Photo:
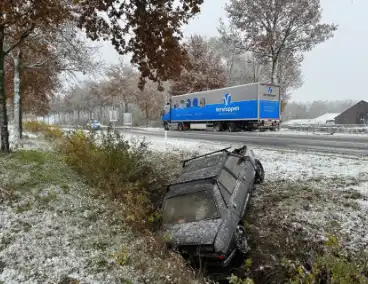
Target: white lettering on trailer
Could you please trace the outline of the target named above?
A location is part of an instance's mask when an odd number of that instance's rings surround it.
[[[216,108],[216,112],[231,112],[240,111],[240,107],[238,106],[234,106],[236,107],[222,107]]]

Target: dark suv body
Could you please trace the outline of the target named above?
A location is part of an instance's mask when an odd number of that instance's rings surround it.
[[[226,267],[237,253],[245,254],[248,250],[245,232],[243,225],[243,219],[248,204],[256,183],[261,183],[264,178],[264,172],[262,164],[254,156],[253,152],[245,146],[231,152],[225,149],[200,156],[184,162],[182,172],[176,181],[169,185],[164,199],[162,228],[170,246],[177,250],[194,265],[212,265]]]

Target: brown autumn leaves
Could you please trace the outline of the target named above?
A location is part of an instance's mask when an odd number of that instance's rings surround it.
[[[6,102],[11,93],[12,86],[11,77],[12,65],[9,57],[12,52],[22,52],[23,58],[30,56],[24,46],[27,39],[31,41],[32,35],[38,47],[37,52],[42,53],[46,56],[52,49],[52,41],[44,39],[53,35],[55,31],[67,23],[73,23],[89,37],[94,40],[102,39],[111,41],[120,54],[133,53],[132,63],[138,66],[141,73],[140,87],[143,88],[145,78],[159,82],[168,79],[172,76],[180,74],[180,69],[185,59],[185,51],[179,42],[181,37],[180,28],[191,17],[199,12],[199,7],[203,0],[181,0],[174,6],[174,0],[165,1],[155,0],[144,1],[134,0],[127,3],[116,0],[98,1],[81,0],[77,1],[59,0],[31,0],[27,1],[19,0],[14,1],[6,0],[0,2],[0,9],[2,13],[0,20],[0,115],[1,137],[1,151],[9,152],[7,107]],[[49,91],[57,88],[56,81],[51,74],[48,78],[47,84],[42,84],[49,90],[42,90],[38,87],[48,73],[44,68],[43,72],[33,70],[29,76],[22,74],[23,80],[21,89],[24,93],[23,102],[27,101],[27,92],[31,102],[47,100]],[[58,60],[52,60],[53,67],[51,71],[57,70]],[[129,34],[134,35],[128,40],[124,37]],[[43,95],[44,99],[36,99],[34,97]],[[108,17],[101,17],[101,12]]]
[[[63,71],[71,69],[64,65],[69,52],[60,53],[60,45],[65,44],[66,40],[55,46],[55,38],[60,38],[60,31],[71,25],[74,31],[82,32],[93,40],[109,40],[119,53],[132,55],[131,63],[137,67],[140,75],[139,86],[142,90],[147,80],[157,82],[161,91],[163,81],[174,80],[172,90],[174,94],[190,91],[223,87],[225,74],[218,67],[223,59],[208,52],[207,66],[202,62],[197,62],[194,54],[187,56],[188,51],[182,42],[181,28],[195,15],[199,13],[203,0],[148,0],[144,1],[138,0],[125,1],[113,0],[98,1],[86,0],[11,0],[2,0],[0,4],[1,15],[0,20],[0,125],[2,129],[1,149],[7,152],[7,115],[6,100],[13,95],[12,68],[12,53],[21,54],[22,63],[21,76],[21,86],[22,101],[26,111],[42,114],[48,112],[51,95],[59,89],[58,75]],[[320,23],[322,11],[319,0],[231,0],[226,9],[232,26],[240,33],[237,49],[247,52],[268,68],[268,81],[280,81],[276,72],[284,62],[294,62],[302,59],[302,53],[310,50],[316,45],[332,37],[337,26]],[[191,41],[192,46],[201,39],[193,37]],[[81,71],[74,65],[72,70]],[[210,73],[203,76],[204,71]]]

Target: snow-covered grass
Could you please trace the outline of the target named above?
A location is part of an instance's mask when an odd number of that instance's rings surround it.
[[[333,178],[337,177],[353,179],[358,179],[365,174],[368,181],[368,158],[359,158],[347,156],[338,156],[334,155],[295,151],[291,150],[280,150],[256,148],[252,148],[256,154],[264,164],[267,174],[269,180],[306,180],[320,178]],[[208,141],[191,140],[167,138],[145,135],[139,135],[124,133],[124,138],[130,141],[146,141],[151,150],[163,152],[186,152],[203,154],[228,147],[234,148],[242,146],[244,144],[227,144]]]
[[[367,220],[365,218],[368,208],[367,204],[368,158],[362,157],[305,152],[290,150],[282,150],[253,148],[256,155],[263,163],[266,173],[266,182],[260,189],[262,201],[267,193],[280,203],[276,206],[269,206],[269,212],[273,212],[273,216],[268,214],[259,218],[274,216],[282,217],[272,210],[280,206],[285,214],[296,218],[290,220],[296,224],[300,219],[307,231],[313,232],[314,235],[322,235],[333,232],[340,236],[346,246],[350,248],[362,248],[363,244],[362,240],[354,236],[368,235],[368,230],[364,225]],[[174,153],[203,154],[229,146],[233,148],[243,146],[242,144],[234,144],[230,145],[216,142],[167,138],[147,135],[140,135],[129,133],[124,133],[124,138],[132,142],[145,141],[151,150],[166,153]],[[338,231],[330,226],[336,218],[339,224],[338,228],[346,228]],[[305,206],[303,199],[309,200],[315,205]],[[289,194],[290,198],[279,199],[280,192],[285,195]],[[354,235],[350,237],[350,230],[357,231]],[[309,212],[304,212],[307,207]]]
[[[151,239],[133,234],[123,219],[124,206],[130,206],[96,198],[96,190],[84,184],[78,176],[70,170],[55,152],[21,151],[9,156],[0,156],[0,283],[74,283],[60,281],[66,277],[80,281],[76,283],[171,283],[169,275],[178,271],[169,260],[151,253],[148,247]],[[336,235],[344,247],[352,252],[367,252],[368,220],[368,159],[362,158],[292,151],[254,148],[255,153],[265,167],[266,179],[264,184],[257,187],[246,220],[246,227],[252,248],[250,257],[260,266],[267,266],[284,258],[298,258],[309,252],[310,248],[320,243],[329,234]],[[236,147],[241,145],[229,145],[206,141],[198,141],[148,136],[144,137],[152,151],[163,153],[186,153],[187,157],[197,153],[202,154],[229,146]],[[36,147],[46,143],[39,137],[28,138]],[[128,141],[142,140],[143,136],[124,134]]]
[[[331,133],[327,128],[326,131],[320,131],[317,129],[312,127],[311,126],[310,131],[304,130],[294,129],[290,129],[286,126],[287,127],[282,127],[280,131],[272,131],[256,132],[262,135],[302,135],[306,136],[311,135],[315,136],[318,135],[326,135],[354,137],[354,136],[361,137],[367,137],[368,140],[368,132],[359,133],[353,129],[351,128],[346,129],[346,132],[336,132],[332,134]],[[164,130],[161,128],[151,128],[137,127],[133,130],[138,130],[152,132],[161,132],[164,136]],[[239,132],[242,133],[250,133],[248,132]],[[125,130],[129,131],[129,127]],[[72,128],[67,129],[70,131],[71,129]],[[122,130],[120,129],[118,128],[118,130]]]
[[[308,131],[294,130],[285,128],[281,128],[281,130],[276,132],[268,131],[262,132],[262,134],[269,135],[291,135],[312,136],[330,136],[339,137],[337,136],[343,137],[341,136],[350,137],[366,137],[368,140],[368,133],[346,133],[342,132],[338,133],[337,132],[332,134],[326,131],[327,132],[312,131]]]
[[[263,163],[266,174],[266,183],[260,187],[256,199],[259,204],[265,202],[269,203],[266,211],[258,212],[262,220],[266,218],[286,222],[291,226],[301,227],[313,236],[322,236],[328,233],[333,233],[339,236],[346,247],[353,249],[365,249],[368,254],[367,246],[368,240],[368,229],[365,225],[367,221],[368,206],[366,202],[368,198],[367,186],[368,180],[368,158],[359,158],[351,156],[334,155],[285,150],[253,148],[256,155]],[[221,149],[227,146],[237,147],[243,145],[237,144],[229,145],[206,141],[198,141],[157,137],[148,135],[142,136],[131,134],[124,134],[126,139],[132,141],[140,141],[144,139],[152,150],[163,152],[178,152],[183,151],[202,154]],[[270,201],[266,198],[275,199]]]
[[[316,118],[310,119],[297,119],[286,121],[282,124],[287,125],[308,124],[318,125],[319,124],[325,124],[327,120],[328,121],[334,120],[340,113],[326,113]]]
[[[123,209],[127,204],[96,198],[96,190],[85,185],[66,165],[56,152],[21,151],[7,156],[0,156],[0,283],[12,284],[19,283],[130,283],[170,283],[170,277],[181,272],[180,264],[173,258],[169,259],[167,254],[160,256],[152,252],[150,246],[155,245],[150,235],[146,237],[135,235],[124,222]],[[190,282],[185,282],[185,276],[182,283],[196,283],[194,276]],[[171,265],[177,268],[172,270]]]
[[[8,126],[10,148],[13,150],[23,150],[46,149],[50,150],[51,148],[49,144],[43,139],[41,139],[41,135],[25,131],[23,133],[23,139],[20,141],[15,141],[14,128],[13,124]]]

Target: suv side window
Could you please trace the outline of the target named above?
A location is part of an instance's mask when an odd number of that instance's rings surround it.
[[[220,191],[220,195],[221,194],[225,202],[226,206],[228,206],[230,201],[231,195],[225,187],[220,183],[219,182],[218,187]]]
[[[239,177],[239,174],[243,172],[244,168],[244,163],[237,163],[239,162],[239,158],[234,156],[229,156],[226,162],[225,167],[226,167],[237,177]]]
[[[223,185],[230,195],[233,193],[237,179],[230,173],[225,169],[222,169],[222,170],[219,176],[218,181]]]

